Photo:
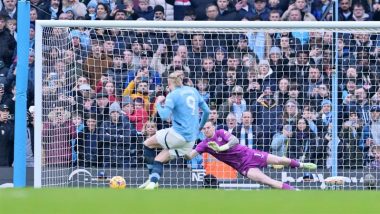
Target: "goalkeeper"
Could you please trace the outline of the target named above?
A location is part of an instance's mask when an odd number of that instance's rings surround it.
[[[224,130],[215,130],[214,124],[210,121],[208,121],[203,128],[203,132],[206,138],[196,146],[196,148],[185,158],[192,159],[197,155],[206,152],[212,155],[219,160],[231,166],[244,176],[254,181],[268,185],[274,188],[290,190],[294,190],[295,188],[288,184],[273,179],[263,173],[259,168],[263,168],[269,164],[289,166],[293,168],[301,168],[313,170],[318,167],[312,163],[301,163],[296,160],[277,156],[257,150],[251,149],[245,146],[239,144],[239,140],[235,136]]]

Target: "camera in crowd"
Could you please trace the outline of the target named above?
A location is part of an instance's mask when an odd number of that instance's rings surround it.
[[[32,123],[34,120],[34,116],[35,108],[34,106],[30,106],[27,113],[27,121],[28,123]]]

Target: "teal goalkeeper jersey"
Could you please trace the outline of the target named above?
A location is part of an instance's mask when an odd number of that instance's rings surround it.
[[[195,141],[198,135],[199,131],[199,125],[200,115],[199,108],[204,109],[207,105],[197,90],[194,88],[186,86],[181,87],[177,88],[168,94],[165,101],[165,108],[171,109],[172,113],[171,120],[172,118],[173,129],[178,133],[184,137],[186,141],[190,142]]]

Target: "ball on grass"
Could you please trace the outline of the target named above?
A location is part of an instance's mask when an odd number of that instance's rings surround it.
[[[376,188],[376,184],[377,184],[375,176],[371,174],[366,174],[363,179],[363,182],[364,188],[370,189],[374,189]]]
[[[120,176],[115,176],[111,178],[109,184],[110,188],[115,189],[125,189],[126,187],[126,182],[124,178]]]

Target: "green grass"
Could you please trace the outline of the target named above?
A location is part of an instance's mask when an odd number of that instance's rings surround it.
[[[291,191],[269,190],[253,191],[239,190],[192,190],[184,189],[174,190],[160,189],[156,191],[147,191],[135,189],[120,190],[104,189],[25,189],[0,189],[0,214],[19,213],[49,213],[53,214],[66,213],[70,214],[77,213],[102,213],[106,214],[113,213],[147,213],[151,214],[160,213],[176,213],[180,214],[189,213],[225,213],[240,214],[244,213],[259,214],[275,213],[288,214],[303,213],[301,214],[319,213],[323,214],[330,213],[336,214],[340,213],[345,214],[357,213],[364,214],[380,213],[378,206],[380,197],[380,192],[373,191],[301,191],[297,192]]]

